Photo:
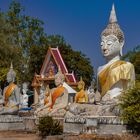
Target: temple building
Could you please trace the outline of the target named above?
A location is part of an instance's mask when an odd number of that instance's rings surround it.
[[[45,59],[44,61],[39,75],[37,74],[34,75],[34,80],[33,78],[32,86],[34,89],[34,103],[38,103],[38,97],[40,93],[40,89],[42,86],[47,87],[49,84],[49,88],[53,88],[55,86],[54,83],[54,77],[55,75],[58,71],[59,68],[64,75],[65,76],[65,80],[66,84],[74,88],[76,88],[77,84],[77,82],[73,72],[71,73],[69,73],[67,68],[62,57],[58,48],[51,48],[50,46],[45,57]],[[69,90],[72,91],[72,88],[71,90],[69,86]]]

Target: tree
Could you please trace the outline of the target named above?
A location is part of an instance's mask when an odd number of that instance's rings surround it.
[[[140,133],[140,82],[136,83],[136,86],[132,89],[130,89],[124,92],[121,97],[120,99],[121,101],[121,105],[120,103],[122,110],[122,117],[124,122],[128,124],[128,128],[129,128],[135,132]]]
[[[20,62],[17,60],[21,60],[21,49],[17,47],[18,46],[14,43],[13,38],[13,36],[15,32],[14,28],[8,23],[6,19],[4,14],[1,11],[0,16],[0,28],[1,26],[0,35],[0,80],[3,81],[5,80],[7,72],[8,71],[10,67],[10,63],[14,61],[15,62],[14,65],[15,69],[18,69],[18,66]]]
[[[126,55],[123,56],[123,59],[130,61],[134,66],[135,67],[136,79],[136,84],[134,88],[128,90],[123,93],[120,99],[121,100],[121,104],[120,104],[122,108],[123,112],[122,111],[122,116],[124,121],[127,122],[128,126],[134,132],[140,133],[140,44],[133,49],[133,51],[129,51]]]
[[[75,51],[72,49],[71,45],[67,44],[62,36],[58,35],[55,35],[47,36],[45,32],[43,27],[44,23],[40,20],[26,15],[24,15],[24,8],[18,2],[14,1],[11,2],[8,12],[4,14],[4,22],[7,22],[2,24],[9,27],[4,30],[9,33],[8,34],[4,34],[4,37],[8,36],[11,42],[6,43],[4,44],[8,46],[12,46],[11,47],[2,52],[2,53],[1,57],[5,58],[6,56],[7,60],[3,62],[5,63],[8,62],[8,66],[13,60],[14,65],[16,65],[15,69],[17,70],[19,76],[19,80],[22,82],[27,81],[32,81],[35,72],[39,73],[49,46],[54,47],[59,47],[59,49],[69,71],[70,72],[74,71],[76,76],[79,81],[80,77],[81,76],[82,76],[84,81],[85,81],[87,86],[89,86],[92,79],[93,73],[93,69],[90,62],[89,58],[88,58],[83,54],[81,52]],[[10,49],[10,53],[6,53],[9,51]],[[7,68],[7,65],[3,65],[4,67],[6,66]]]
[[[78,51],[74,51],[71,46],[72,45],[70,45],[65,42],[63,37],[59,35],[50,35],[52,36],[48,36],[47,39],[48,45],[52,46],[53,47],[59,47],[59,49],[61,53],[67,67],[70,73],[71,72],[73,71],[78,81],[79,79],[80,81],[80,77],[82,76],[84,81],[85,81],[86,85],[86,87],[90,86],[94,73],[93,68],[91,65],[91,63],[89,59],[89,58],[86,57],[82,52]]]
[[[129,51],[125,56],[124,54],[123,59],[130,61],[134,66],[135,67],[136,79],[137,80],[139,80],[140,82],[140,45],[136,46],[133,50],[134,51]]]
[[[36,47],[37,48],[41,50],[43,45],[44,47],[45,45],[43,41],[43,40],[46,35],[44,31],[43,24],[43,22],[35,18],[30,17],[22,14],[24,9],[18,2],[14,1],[12,1],[12,2],[10,5],[9,10],[6,15],[7,23],[8,21],[13,28],[14,28],[15,32],[15,33],[13,36],[13,40],[22,51],[22,55],[21,53],[22,59],[20,59],[20,63],[18,71],[20,76],[20,80],[23,82],[27,80],[31,82],[32,78],[33,80],[33,75],[36,70],[37,69],[37,72],[40,67],[38,67],[38,62],[37,60],[35,65],[35,63],[32,63],[32,58],[34,59],[33,55],[30,51]],[[40,58],[35,59],[36,60]],[[40,56],[42,56],[41,54]],[[37,68],[36,67],[37,65]]]

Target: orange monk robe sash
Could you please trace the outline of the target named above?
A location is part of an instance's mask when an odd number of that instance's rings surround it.
[[[52,101],[51,108],[53,108],[53,106],[55,103],[56,99],[62,95],[64,93],[65,89],[63,86],[59,86],[61,87],[57,87],[52,94]]]
[[[16,86],[14,83],[11,83],[8,87],[5,92],[5,107],[7,105],[8,101],[8,100]]]
[[[104,96],[108,90],[110,90],[113,85],[121,79],[125,79],[127,80],[130,76],[127,77],[127,73],[128,73],[127,71],[125,75],[124,73],[126,72],[124,71],[122,71],[121,68],[119,69],[118,70],[116,73],[113,73],[112,70],[124,64],[126,64],[126,62],[124,61],[117,61],[107,67],[102,71],[99,73],[99,82],[101,86],[101,96]]]
[[[49,100],[47,96],[44,100],[44,105],[48,104],[49,102]]]

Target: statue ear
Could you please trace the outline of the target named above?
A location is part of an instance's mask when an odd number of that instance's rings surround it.
[[[123,40],[120,44],[120,54],[122,57],[123,53],[122,55],[122,50],[124,45],[124,41]]]

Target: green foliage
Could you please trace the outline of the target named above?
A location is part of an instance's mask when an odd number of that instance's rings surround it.
[[[37,70],[41,67],[38,67],[38,61],[35,62],[37,63],[32,63],[32,60],[30,59],[35,59],[36,61],[36,58],[39,59],[40,61],[40,57],[38,58],[37,57],[31,57],[33,56],[32,51],[30,50],[34,49],[34,45],[35,46],[41,50],[41,47],[44,45],[45,47],[45,44],[42,43],[45,35],[43,27],[43,22],[35,18],[30,17],[22,14],[24,9],[18,2],[14,1],[10,4],[9,10],[6,15],[7,23],[8,21],[13,28],[14,28],[15,32],[15,33],[13,36],[14,41],[18,46],[21,50],[22,54],[21,53],[22,59],[19,59],[20,63],[18,67],[19,75],[20,76],[19,80],[22,82],[26,81],[30,81],[31,82],[33,78],[33,76],[36,70],[36,66],[37,66]],[[39,52],[37,52],[33,55],[35,56]],[[39,55],[41,56],[43,55]]]
[[[59,49],[61,53],[67,67],[69,71],[70,72],[74,72],[75,75],[77,80],[80,80],[81,75],[83,79],[86,84],[86,86],[90,86],[90,82],[92,81],[94,73],[93,68],[91,65],[91,63],[89,59],[89,58],[86,57],[82,52],[78,51],[74,51],[71,46],[72,45],[70,45],[65,42],[63,37],[59,35],[50,35],[52,36],[48,36],[47,39],[48,45],[49,45],[53,47],[59,47]]]
[[[122,117],[124,121],[124,122],[128,123],[128,127],[129,127],[135,132],[140,133],[140,82],[136,83],[136,84],[135,88],[131,89],[128,90],[123,93],[121,97],[121,104],[120,104],[123,111],[122,113]]]
[[[14,43],[13,38],[15,31],[14,29],[7,21],[3,13],[0,13],[0,28],[1,26],[0,35],[0,79],[2,82],[5,81],[5,77],[7,73],[8,69],[9,67],[10,69],[10,63],[13,62],[14,62],[14,69],[18,71],[19,65],[20,65],[20,61],[22,58],[21,49],[17,46],[18,45]]]
[[[42,65],[49,46],[54,47],[59,47],[59,49],[70,73],[71,72],[73,71],[79,81],[80,76],[82,76],[86,84],[86,86],[89,86],[91,81],[93,77],[93,69],[91,65],[90,60],[85,55],[80,52],[76,51],[74,51],[70,45],[66,43],[63,37],[59,35],[55,35],[47,36],[45,32],[44,31],[43,22],[40,20],[36,18],[31,17],[27,15],[24,15],[24,9],[19,2],[17,2],[13,0],[9,6],[9,10],[5,13],[0,13],[0,28],[1,26],[0,35],[0,71],[2,67],[3,68],[9,68],[10,66],[11,61],[13,62],[14,68],[18,73],[19,78],[17,79],[21,82],[32,81],[35,72],[39,74]],[[0,77],[4,77],[4,75],[0,75]]]
[[[39,134],[43,137],[50,135],[58,135],[62,134],[63,130],[62,125],[61,127],[60,122],[57,121],[52,119],[52,117],[48,116],[44,116],[46,117],[41,117],[39,120],[38,128],[39,132]]]
[[[140,45],[136,46],[133,50],[134,51],[130,51],[125,55],[123,57],[124,60],[128,60],[129,61],[134,65],[135,69],[136,76],[136,80],[139,80],[140,82]]]
[[[3,82],[5,81],[6,77],[7,74],[9,69],[7,68],[1,68],[0,73],[0,81]]]

